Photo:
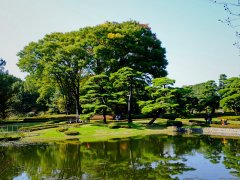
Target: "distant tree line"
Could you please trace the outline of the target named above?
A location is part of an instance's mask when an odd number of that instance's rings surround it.
[[[31,42],[18,53],[19,59],[18,65],[21,70],[28,73],[27,78],[23,81],[9,74],[5,69],[6,61],[1,58],[0,65],[0,116],[3,119],[10,115],[25,115],[30,112],[60,113],[75,114],[82,119],[88,119],[95,114],[102,114],[104,123],[106,123],[106,115],[110,114],[127,117],[130,123],[132,120],[132,115],[144,115],[154,117],[148,124],[152,124],[156,118],[166,113],[187,116],[196,112],[209,112],[213,113],[220,107],[227,111],[240,112],[240,77],[227,78],[224,74],[220,75],[219,84],[213,81],[209,81],[191,86],[186,86],[179,88],[174,86],[175,80],[168,78],[166,68],[168,63],[165,54],[165,49],[147,24],[141,24],[135,21],[128,21],[123,23],[109,22],[96,26],[83,28],[76,31],[64,33],[52,33],[47,35],[42,39],[37,42]]]

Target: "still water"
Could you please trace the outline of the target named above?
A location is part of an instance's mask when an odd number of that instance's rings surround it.
[[[0,146],[0,179],[12,179],[16,180],[25,179],[92,179],[123,179],[127,180],[131,179],[135,180],[142,179],[191,179],[240,179],[240,139],[212,138],[208,136],[187,137],[177,136],[156,135],[152,136],[147,136],[143,138],[135,138],[115,140],[105,142],[83,143],[79,143],[75,141],[44,144],[36,144],[14,145]]]

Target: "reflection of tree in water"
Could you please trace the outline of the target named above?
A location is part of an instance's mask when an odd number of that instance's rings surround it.
[[[221,139],[213,138],[212,138],[209,136],[201,136],[201,148],[199,152],[201,152],[204,156],[205,158],[210,160],[213,164],[216,164],[220,162],[222,155],[222,145],[223,147],[222,141]]]
[[[0,178],[3,177],[5,177],[5,179],[13,179],[11,178],[17,176],[19,171],[23,171],[23,167],[22,169],[21,166],[16,165],[15,162],[15,156],[14,154],[10,154],[7,152],[8,150],[11,151],[15,148],[13,147],[7,147],[9,148],[4,147],[0,147]]]
[[[164,152],[165,150],[164,146],[167,142],[167,138],[162,138],[155,136],[156,137],[151,136],[144,140],[133,140],[119,141],[115,143],[103,143],[101,147],[100,143],[92,144],[94,150],[100,149],[104,150],[99,154],[94,152],[93,155],[90,159],[97,159],[97,163],[95,164],[94,168],[88,168],[87,173],[91,174],[91,178],[98,177],[105,179],[116,179],[116,177],[120,179],[156,179],[157,176],[160,179],[172,179],[172,175],[180,174],[187,170],[191,170],[191,168],[187,168],[183,163],[178,162],[179,158],[175,156],[172,156],[168,153]],[[94,162],[86,162],[90,164],[84,167],[92,167],[88,166]]]
[[[193,169],[184,165],[184,155],[189,154],[194,154],[194,152],[200,152],[213,163],[219,163],[222,155],[222,149],[225,154],[224,163],[227,168],[233,168],[235,175],[239,176],[240,169],[239,168],[239,140],[229,141],[224,144],[221,139],[214,139],[204,135],[202,138],[174,136],[150,136],[143,139],[132,139],[109,142],[102,142],[77,144],[61,143],[46,145],[32,145],[16,147],[0,147],[0,159],[2,156],[0,167],[1,171],[3,167],[2,164],[11,165],[4,172],[2,177],[6,177],[6,179],[10,179],[21,174],[22,172],[26,172],[31,179],[72,179],[76,178],[85,179],[93,179],[97,178],[104,179],[171,179],[185,172]]]
[[[240,139],[236,140],[228,140],[227,143],[225,143],[223,147],[223,151],[225,155],[223,162],[226,167],[227,168],[232,169],[234,169],[230,172],[234,175],[238,177],[240,177]]]

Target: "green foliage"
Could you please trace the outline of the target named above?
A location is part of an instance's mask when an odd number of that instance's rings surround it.
[[[77,131],[74,131],[70,130],[72,131],[68,130],[70,131],[65,131],[64,134],[66,135],[73,136],[81,134]]]
[[[120,68],[128,66],[147,74],[157,77],[166,75],[166,70],[167,61],[165,57],[165,49],[161,47],[161,42],[157,39],[155,34],[151,32],[151,29],[147,26],[134,21],[119,23],[112,23],[108,22],[94,27],[87,27],[76,31],[65,33],[52,33],[47,35],[42,39],[37,42],[31,42],[21,51],[17,54],[20,58],[18,64],[21,70],[29,73],[28,78],[35,84],[37,91],[40,95],[37,103],[46,104],[47,108],[50,108],[49,112],[61,112],[66,109],[67,114],[73,111],[76,104],[78,113],[80,110],[79,98],[80,94],[80,86],[85,79],[91,74],[98,75],[102,73],[111,73],[115,72]],[[107,109],[107,106],[98,107],[97,109]],[[61,96],[54,93],[61,91]]]
[[[142,73],[131,68],[127,67],[123,67],[116,72],[111,74],[110,79],[113,83],[114,90],[112,94],[115,100],[114,102],[116,107],[115,112],[115,114],[121,114],[117,108],[118,106],[126,104],[127,101],[128,103],[128,121],[131,122],[131,115],[133,111],[140,113],[136,110],[138,110],[137,101],[142,99],[143,96],[144,98],[145,93],[144,88],[149,80],[149,77],[146,76]]]
[[[168,120],[167,122],[167,126],[173,126],[182,127],[183,123],[180,121]]]
[[[209,112],[214,113],[215,111],[219,106],[219,102],[220,98],[218,92],[218,87],[215,81],[214,81],[211,80],[206,82],[190,86],[189,87],[192,91],[193,95],[198,99],[197,110],[200,112],[204,110],[207,112]]]
[[[165,55],[165,49],[161,47],[161,42],[156,36],[147,25],[141,24],[135,21],[129,21],[121,23],[112,22],[108,22],[94,27],[90,27],[83,30],[87,35],[87,43],[89,43],[88,47],[92,47],[92,56],[91,67],[93,71],[97,74],[104,72],[109,74],[115,72],[124,67],[129,67],[135,70],[157,77],[165,76],[167,73],[165,69],[167,64],[168,64]]]
[[[5,119],[11,112],[11,107],[13,100],[13,98],[16,92],[15,93],[14,87],[13,89],[15,83],[16,83],[21,80],[17,78],[12,75],[11,75],[4,71],[4,67],[2,67],[2,69],[0,72],[0,118]],[[5,65],[7,63],[4,63],[0,61],[1,65]]]
[[[62,127],[61,127],[56,130],[59,132],[64,132],[68,130],[68,128]]]
[[[106,124],[106,115],[107,113],[112,111],[111,106],[112,92],[112,88],[111,84],[107,75],[102,74],[98,75],[95,75],[90,77],[86,83],[84,84],[83,91],[84,95],[81,98],[83,113],[87,114],[89,120],[92,115],[101,113],[103,116],[104,121]]]
[[[148,86],[145,88],[150,94],[151,100],[144,101],[140,101],[138,102],[140,107],[141,107],[142,113],[146,114],[150,114],[154,115],[166,112],[172,112],[178,105],[175,101],[174,96],[174,92],[175,94],[176,90],[170,86],[173,85],[175,81],[166,77],[163,78],[159,78],[153,79],[153,82],[152,86]]]
[[[80,115],[80,119],[85,120],[86,121],[87,119],[87,121],[90,120],[93,115],[92,113],[87,113],[89,114],[82,114]]]
[[[237,114],[239,111],[240,113],[240,78],[238,77],[233,77],[224,81],[224,86],[219,92],[221,96],[220,104],[223,109],[226,110],[232,110]]]

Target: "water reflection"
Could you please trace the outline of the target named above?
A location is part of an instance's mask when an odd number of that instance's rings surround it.
[[[203,166],[220,168],[222,171],[211,172],[211,176],[205,174],[204,178],[212,177],[227,178],[240,177],[240,140],[211,138],[207,136],[195,137],[167,136],[155,136],[146,137],[141,139],[128,139],[109,142],[85,143],[82,144],[73,142],[69,143],[36,144],[34,145],[14,146],[0,147],[0,176],[4,179],[89,179],[171,179],[201,177],[201,169],[205,170]],[[204,165],[195,163],[198,161],[204,161]]]

